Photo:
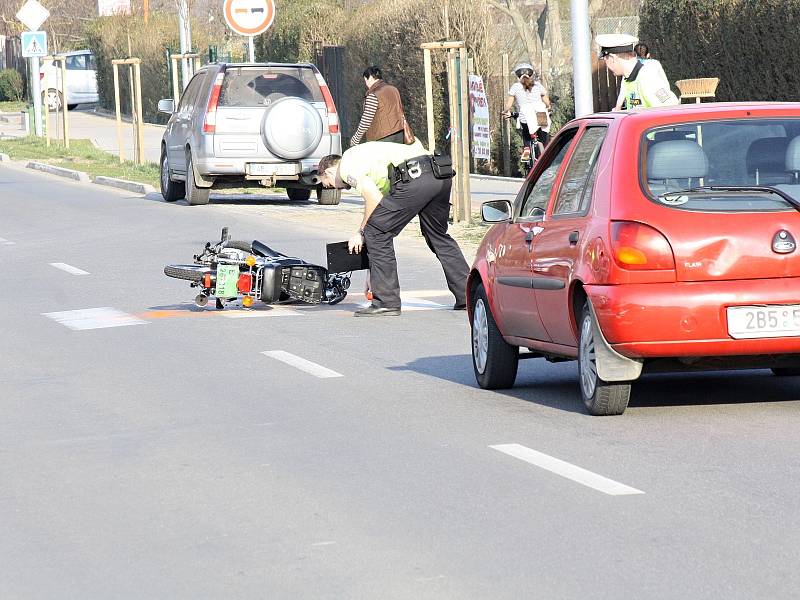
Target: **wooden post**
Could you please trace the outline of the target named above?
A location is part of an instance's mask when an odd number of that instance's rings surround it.
[[[462,206],[463,210],[462,215],[463,221],[470,223],[472,217],[470,183],[470,146],[469,123],[469,97],[467,49],[462,46],[459,50],[460,77],[459,98],[461,106],[461,171],[462,181],[461,186]]]
[[[141,84],[141,65],[139,59],[134,65],[136,97],[136,101],[137,147],[138,152],[137,159],[137,163],[141,165],[145,163],[144,150],[144,137],[143,128],[144,130]]]
[[[44,129],[46,141],[46,146],[50,148],[50,123],[49,108],[46,101],[43,105],[45,115],[44,120]],[[43,57],[42,62],[45,66],[48,60],[52,63],[52,57]],[[46,98],[48,94],[47,89],[49,87],[45,86],[45,90],[44,97]],[[56,86],[56,93],[58,90],[58,86]]]
[[[70,149],[68,114],[68,99],[66,83],[66,61],[65,57],[60,57],[61,66],[62,84],[63,112],[63,131],[65,148]]]
[[[460,159],[461,147],[459,138],[460,130],[458,126],[457,97],[456,69],[455,62],[455,49],[448,49],[448,67],[447,71],[448,87],[449,122],[450,148],[450,154],[458,172],[457,176],[453,180],[452,188],[453,206],[453,217],[456,222],[461,220],[461,215],[460,184],[461,180],[460,173],[460,167],[461,163]]]
[[[171,58],[172,60],[172,77],[173,93],[174,107],[176,111],[179,103],[180,95],[179,85],[178,66],[178,62],[174,54]]]
[[[122,142],[122,125],[121,114],[120,97],[119,74],[119,62],[112,61],[114,80],[115,108],[116,114],[118,149],[120,163],[124,161],[124,150]]]
[[[133,157],[134,161],[137,161],[139,150],[138,145],[136,99],[136,95],[134,71],[134,65],[129,62],[128,65],[128,72],[130,92],[131,110],[131,121],[133,133],[134,146],[133,151]]]
[[[423,50],[424,54],[425,81],[426,93],[426,103],[428,143],[428,150],[432,153],[435,149],[435,131],[434,116],[433,97],[432,74],[432,69],[431,50],[427,48]]]
[[[503,145],[503,172],[506,177],[510,177],[511,173],[510,150],[510,119],[506,119],[501,116],[501,137]],[[509,57],[507,53],[503,53],[502,58],[503,103],[506,101],[506,96],[510,87],[510,74]]]

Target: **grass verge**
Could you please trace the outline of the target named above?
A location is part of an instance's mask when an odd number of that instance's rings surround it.
[[[0,152],[8,154],[13,160],[31,160],[86,172],[93,177],[98,175],[123,179],[152,185],[158,190],[159,182],[159,166],[153,163],[138,165],[130,161],[120,162],[117,157],[93,146],[88,140],[76,139],[70,140],[70,148],[66,149],[61,142],[53,140],[48,148],[44,139],[33,137],[0,140]]]
[[[22,101],[0,101],[0,112],[20,112],[26,108],[26,103]]]

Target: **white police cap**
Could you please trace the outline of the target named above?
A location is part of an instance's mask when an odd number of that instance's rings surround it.
[[[601,58],[609,54],[617,54],[625,52],[633,52],[634,47],[638,42],[638,37],[627,34],[602,34],[596,36],[595,41],[600,47],[600,56]]]

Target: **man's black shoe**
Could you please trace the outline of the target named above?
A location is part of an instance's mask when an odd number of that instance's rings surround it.
[[[400,307],[395,308],[385,307],[379,307],[371,305],[355,311],[353,316],[357,317],[390,316],[398,316],[402,313]]]
[[[466,303],[457,303],[453,306],[453,310],[466,310]]]

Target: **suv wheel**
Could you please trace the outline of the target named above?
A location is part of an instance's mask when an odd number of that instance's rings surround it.
[[[341,190],[337,189],[317,188],[317,196],[318,204],[323,205],[339,205],[341,198]]]
[[[620,415],[624,412],[628,405],[631,389],[630,382],[607,382],[601,379],[597,372],[594,332],[594,320],[587,301],[583,309],[580,324],[579,354],[578,363],[580,389],[583,401],[590,414],[599,416]]]
[[[296,202],[305,201],[309,200],[311,194],[311,190],[302,188],[287,188],[286,191],[289,199]]]
[[[169,166],[168,159],[165,148],[162,148],[160,163],[160,183],[161,193],[166,202],[173,202],[186,196],[185,185],[183,182],[178,182],[172,181]]]
[[[42,93],[42,101],[49,111],[54,112],[63,108],[63,101],[61,92],[51,87]]]
[[[198,188],[195,181],[193,162],[191,152],[187,150],[186,157],[186,181],[185,185],[186,191],[185,197],[189,205],[207,205],[209,200],[210,188]]]

